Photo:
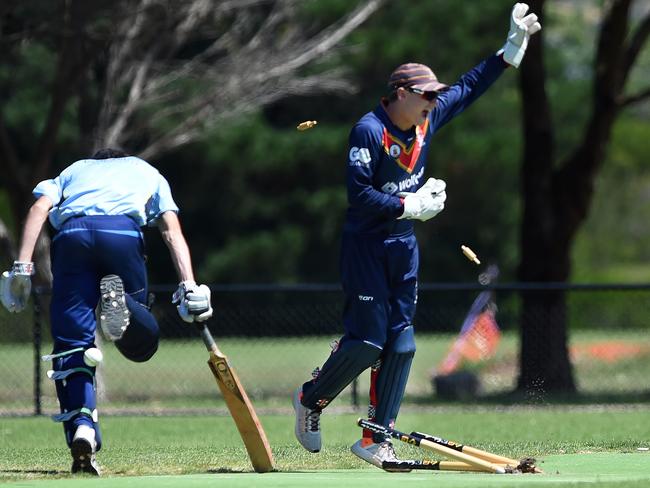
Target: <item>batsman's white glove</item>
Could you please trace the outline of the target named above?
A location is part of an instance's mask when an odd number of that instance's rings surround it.
[[[12,270],[3,272],[0,278],[0,300],[7,310],[14,313],[22,311],[25,307],[31,292],[31,277],[34,273],[34,266],[33,262],[23,262],[15,261]]]
[[[444,209],[444,203],[446,200],[446,184],[443,179],[429,178],[422,187],[414,193],[405,192],[401,192],[396,195],[404,198],[404,212],[400,219],[405,218],[421,220],[426,221],[434,217]]]
[[[499,53],[503,53],[503,59],[509,64],[518,68],[523,58],[527,48],[530,36],[541,30],[541,25],[538,21],[537,15],[533,13],[526,15],[529,7],[526,3],[516,3],[511,11],[510,28],[507,39],[505,44]]]
[[[172,303],[177,304],[177,309],[180,316],[185,322],[201,322],[207,320],[212,316],[213,312],[211,305],[211,291],[207,285],[198,285],[193,281],[182,281],[172,298]]]

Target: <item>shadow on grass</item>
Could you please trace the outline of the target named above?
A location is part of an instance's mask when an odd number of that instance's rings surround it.
[[[622,405],[634,403],[650,403],[650,391],[627,392],[618,394],[612,393],[562,393],[537,391],[533,392],[516,391],[502,393],[452,398],[447,398],[434,395],[409,395],[407,403],[422,406],[449,406],[461,403],[469,402],[473,405],[536,406],[569,405],[586,405],[603,404]]]
[[[243,474],[250,473],[250,471],[237,470],[230,468],[221,467],[219,468],[209,469],[205,471],[209,474]]]
[[[0,474],[29,474],[52,475],[69,475],[71,471],[49,470],[45,470],[23,469],[0,469]]]

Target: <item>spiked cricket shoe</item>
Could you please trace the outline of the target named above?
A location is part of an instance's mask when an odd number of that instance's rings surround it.
[[[299,443],[307,450],[313,453],[319,452],[321,448],[321,443],[320,420],[321,410],[317,409],[313,410],[306,407],[301,403],[302,389],[300,386],[294,393],[293,402],[293,406],[295,413],[295,435]]]
[[[76,431],[71,446],[71,453],[73,461],[71,472],[76,473],[82,472],[97,476],[100,476],[100,469],[95,456],[96,449],[95,430],[87,425],[80,425]]]
[[[395,453],[393,445],[390,441],[386,441],[379,443],[375,443],[370,439],[363,438],[356,442],[351,448],[352,453],[367,462],[375,466],[383,469],[383,461],[399,461]],[[409,469],[404,469],[405,473],[411,470]]]
[[[115,341],[121,338],[130,322],[130,313],[127,307],[122,279],[116,275],[107,275],[102,278],[100,282],[100,291],[99,322],[101,328],[105,336],[111,341]]]

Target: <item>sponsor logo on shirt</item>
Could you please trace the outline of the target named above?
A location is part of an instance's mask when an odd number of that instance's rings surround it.
[[[381,187],[381,188],[384,193],[391,194],[391,195],[397,192],[399,187],[398,186],[398,185],[393,182],[388,182]]]
[[[365,148],[359,148],[355,146],[350,149],[349,154],[349,166],[369,166],[371,159],[369,149]]]
[[[422,167],[418,173],[411,175],[411,176],[396,183],[391,181],[384,184],[381,188],[383,192],[391,195],[397,192],[407,191],[414,186],[418,187],[424,172],[424,167]]]

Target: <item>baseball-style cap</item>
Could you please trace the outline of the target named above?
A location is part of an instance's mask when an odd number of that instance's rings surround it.
[[[398,66],[391,74],[388,83],[389,90],[393,91],[401,87],[420,90],[424,92],[436,91],[442,91],[449,87],[445,84],[439,82],[436,76],[428,66],[417,63],[408,63]]]

